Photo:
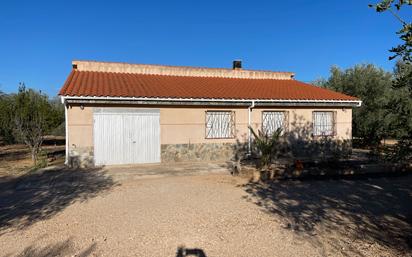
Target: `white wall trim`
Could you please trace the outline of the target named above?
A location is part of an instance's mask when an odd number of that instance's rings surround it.
[[[65,113],[65,165],[68,165],[69,154],[68,149],[69,144],[68,139],[69,139],[68,134],[68,114],[67,109],[68,107],[66,103],[65,104],[62,97],[63,105],[64,103]]]
[[[363,101],[359,100],[314,100],[304,99],[300,100],[290,99],[231,99],[209,98],[159,98],[155,97],[151,98],[145,97],[112,97],[82,96],[61,96],[63,103],[66,99],[69,100],[124,100],[147,101],[165,101],[174,102],[172,101],[181,102],[226,102],[230,103],[232,102],[236,102],[253,103],[251,102],[260,103],[343,103],[354,104],[358,107],[360,107]]]

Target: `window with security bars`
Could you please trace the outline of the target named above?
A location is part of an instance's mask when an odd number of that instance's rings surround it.
[[[234,138],[234,131],[235,127],[234,118],[235,114],[231,111],[206,111],[206,138],[210,139],[223,138]]]
[[[262,132],[268,135],[271,135],[280,128],[281,129],[283,134],[287,129],[288,119],[288,112],[282,111],[266,111],[262,112]]]
[[[336,123],[336,113],[332,111],[316,111],[314,112],[313,113],[313,135],[316,136],[331,136],[335,135]]]

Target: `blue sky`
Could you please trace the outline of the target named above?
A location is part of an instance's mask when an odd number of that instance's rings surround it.
[[[372,63],[392,71],[393,61],[388,61],[389,48],[399,43],[395,33],[401,26],[389,13],[378,14],[367,6],[378,0],[316,1],[312,0],[278,1],[194,1],[125,1],[121,0],[113,1],[39,1],[0,1],[0,91],[15,92],[19,82],[25,82],[26,86],[38,89],[55,97],[71,69],[71,61],[75,59],[192,66],[230,67],[233,59],[242,58],[244,68],[295,72],[297,80],[308,81],[327,76],[332,64],[344,68],[360,63]],[[411,9],[401,13],[405,17],[412,17]]]

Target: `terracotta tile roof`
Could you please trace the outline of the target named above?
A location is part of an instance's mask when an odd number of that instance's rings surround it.
[[[159,75],[149,74],[140,74],[113,72],[84,71],[73,69],[60,91],[59,95],[66,96],[127,97],[168,98],[237,99],[288,100],[358,100],[357,98],[308,84],[292,79],[260,79],[188,76]]]

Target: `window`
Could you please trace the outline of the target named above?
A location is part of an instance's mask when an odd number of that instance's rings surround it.
[[[336,113],[331,111],[316,111],[314,112],[313,113],[313,135],[316,136],[331,136],[335,135],[335,127]]]
[[[282,133],[286,131],[287,130],[288,120],[288,112],[282,111],[266,111],[262,112],[262,132],[268,135],[271,135],[277,130],[280,128],[282,129]]]
[[[230,111],[206,111],[206,138],[210,139],[217,138],[234,138],[234,131],[235,127],[234,120],[234,112]]]

